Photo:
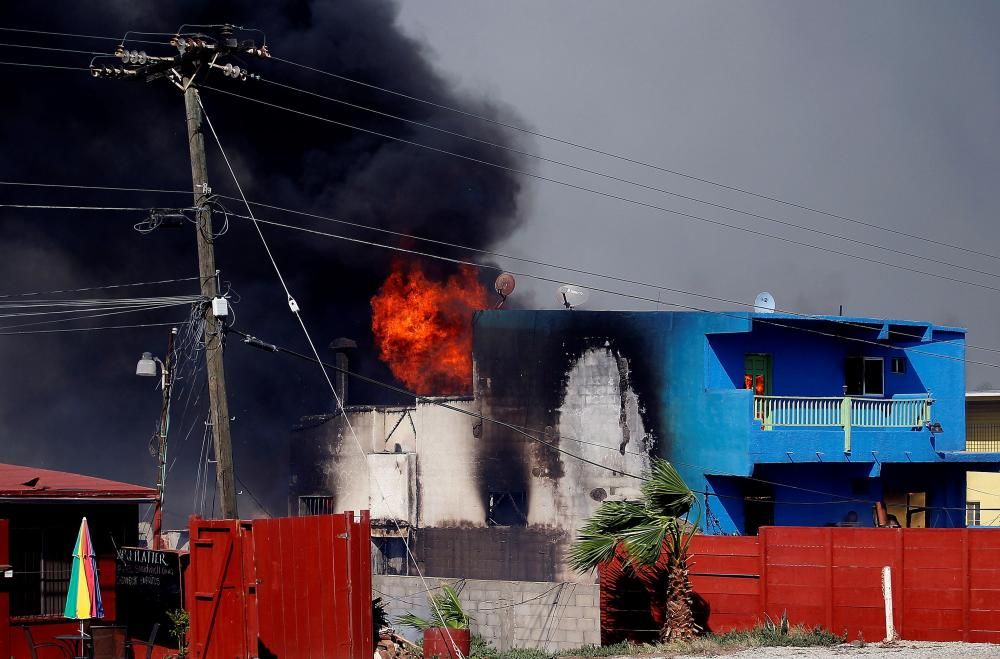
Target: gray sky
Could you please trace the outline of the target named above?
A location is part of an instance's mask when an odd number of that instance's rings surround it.
[[[537,131],[758,192],[993,254],[998,253],[994,192],[1000,171],[1000,6],[992,3],[862,2],[595,2],[586,0],[482,2],[423,0],[404,4],[399,20],[405,31],[426,43],[433,63],[470,93],[483,93],[509,106]],[[798,312],[844,313],[929,320],[968,327],[970,344],[1000,347],[996,315],[999,292],[877,265],[688,220],[533,179],[527,184],[526,224],[500,247],[503,251],[747,302],[763,289],[773,293],[779,307]],[[989,272],[1000,273],[1000,262],[767,202],[535,138],[529,150],[688,195]],[[1000,287],[1000,280],[801,231],[542,163],[538,173],[651,203],[901,265]],[[520,279],[517,292],[540,306],[554,305],[554,285]],[[653,308],[652,304],[596,294],[592,308]],[[968,388],[1000,383],[996,368],[969,367]],[[663,299],[712,309],[731,306],[664,293]],[[969,359],[1000,363],[995,353],[972,351]],[[656,292],[603,282],[609,287],[657,297]]]

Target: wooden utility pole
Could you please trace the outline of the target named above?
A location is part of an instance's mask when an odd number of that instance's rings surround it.
[[[215,265],[212,211],[208,201],[211,191],[208,183],[204,139],[202,128],[203,118],[197,87],[188,83],[184,96],[195,206],[197,210],[197,250],[202,297],[207,301],[204,307],[204,336],[211,425],[213,433],[213,445],[216,463],[217,490],[222,518],[233,519],[238,518],[226,383],[223,365],[223,320],[214,316],[210,301],[218,296],[218,273]]]
[[[219,295],[218,274],[215,263],[211,199],[202,127],[203,115],[196,82],[213,70],[223,76],[241,80],[254,76],[243,67],[219,62],[232,55],[268,58],[269,54],[266,45],[258,46],[251,40],[240,40],[236,34],[242,29],[225,24],[213,37],[197,32],[178,33],[169,42],[177,51],[170,55],[148,54],[144,51],[128,50],[125,39],[115,52],[121,64],[107,64],[107,60],[96,58],[90,69],[93,76],[99,78],[129,78],[149,82],[165,78],[183,91],[184,95],[196,218],[197,251],[203,304],[204,334],[210,414],[216,463],[217,491],[223,519],[238,518],[226,384],[223,366],[224,323],[213,314],[212,301]]]

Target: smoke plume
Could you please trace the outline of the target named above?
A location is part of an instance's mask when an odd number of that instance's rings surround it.
[[[250,200],[477,247],[488,247],[520,226],[520,181],[504,171],[204,90],[202,99]],[[155,471],[146,446],[159,410],[159,394],[133,376],[135,361],[143,351],[163,352],[167,328],[0,337],[0,433],[0,460],[78,471],[152,485]],[[0,113],[0,180],[186,190],[191,184],[182,94],[166,81],[102,80],[80,71],[3,67],[7,92]],[[3,3],[0,25],[88,35],[122,36],[129,30],[170,34],[182,24],[231,23],[264,30],[270,51],[279,57],[479,114],[517,121],[511,111],[489,100],[460,94],[428,63],[426,46],[401,33],[396,24],[397,5],[387,0],[305,0],[278,3],[117,0],[46,2],[44,15],[31,3]],[[194,230],[189,226],[141,235],[132,229],[143,213],[0,211],[2,294],[184,277],[197,274]],[[237,471],[241,481],[276,513],[283,513],[288,476],[274,466],[287,464],[287,431],[301,415],[329,410],[331,402],[318,368],[242,346],[231,336],[225,352]],[[391,270],[391,252],[265,225],[265,233],[315,339],[321,346],[338,335],[356,339],[361,350],[352,367],[371,377],[393,380],[388,368],[378,360],[371,332],[371,300]],[[237,295],[235,326],[269,341],[302,350],[306,346],[252,226],[233,216],[227,233],[216,240],[217,264]],[[242,64],[261,77],[507,145],[512,138],[498,128],[448,111],[274,61],[250,60]],[[508,152],[250,80],[242,83],[215,75],[211,86],[511,167],[525,167]],[[202,439],[205,398],[196,390],[172,424],[167,526],[179,526],[192,507],[191,489]],[[9,203],[162,207],[190,206],[190,195],[0,187],[0,200]],[[395,245],[397,238],[273,210],[258,209],[261,218]],[[3,32],[4,42],[111,53],[116,42]],[[0,47],[3,60],[86,67],[92,55]],[[213,192],[235,196],[235,188],[209,136],[209,172]],[[115,296],[196,293],[195,281],[150,289],[117,289]],[[136,316],[122,323],[184,320],[186,308]],[[387,401],[380,388],[354,383],[353,400]],[[166,45],[135,44],[151,54],[172,52]],[[132,35],[132,39],[167,42],[169,35]],[[470,275],[445,271],[441,276],[467,282]],[[231,211],[246,212],[233,201],[224,202]]]

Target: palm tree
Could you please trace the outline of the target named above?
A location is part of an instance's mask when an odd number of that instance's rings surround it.
[[[692,606],[692,591],[688,570],[689,546],[698,524],[687,522],[687,517],[696,501],[694,494],[671,464],[663,459],[654,459],[649,480],[642,485],[640,501],[604,501],[578,532],[577,539],[568,552],[569,565],[578,572],[587,572],[614,557],[619,545],[624,549],[628,564],[650,566],[657,564],[665,544],[667,549],[667,591],[665,595],[666,614],[661,640],[691,640],[701,629],[695,622]]]

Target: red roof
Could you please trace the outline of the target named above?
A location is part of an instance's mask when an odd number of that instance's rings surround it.
[[[77,474],[17,465],[0,464],[0,499],[25,501],[32,500],[70,500],[75,499],[98,500],[155,500],[156,490],[151,488]]]

